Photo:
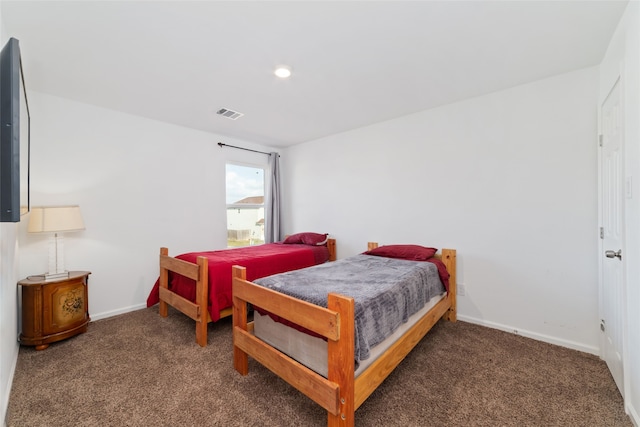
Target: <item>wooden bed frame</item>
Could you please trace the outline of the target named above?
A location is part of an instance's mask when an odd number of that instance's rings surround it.
[[[168,256],[168,248],[162,247],[160,251],[159,263],[160,267],[159,294],[159,315],[167,318],[169,305],[186,315],[195,321],[196,341],[201,347],[207,346],[207,326],[212,320],[208,310],[208,265],[207,258],[202,256],[198,257],[196,264]],[[193,302],[171,291],[168,287],[169,272],[173,272],[194,280],[196,284],[196,301]],[[326,241],[329,252],[329,261],[336,261],[336,240],[331,238]],[[233,311],[232,306],[219,311],[220,318],[230,316]]]
[[[354,412],[384,380],[437,322],[441,318],[456,322],[456,250],[444,248],[438,256],[445,264],[450,275],[448,295],[440,301],[384,353],[355,379],[354,372],[355,349],[354,322],[354,299],[336,294],[328,294],[328,308],[317,306],[255,284],[246,280],[246,268],[239,266],[233,266],[233,322],[234,368],[242,375],[248,375],[248,356],[252,357],[328,411],[328,426],[354,426]],[[247,303],[251,303],[328,338],[328,376],[325,378],[259,339],[253,333],[253,323],[247,320]],[[377,243],[369,243],[369,250],[377,247]]]

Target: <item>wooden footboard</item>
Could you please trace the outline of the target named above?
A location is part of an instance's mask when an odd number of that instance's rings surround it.
[[[203,347],[207,345],[207,325],[211,320],[208,310],[208,262],[206,257],[198,257],[196,264],[170,257],[167,248],[160,248],[160,261],[159,314],[163,317],[167,317],[168,313],[168,306],[170,305],[185,314],[196,322],[196,342]],[[168,282],[169,272],[174,272],[188,278],[196,281],[196,301],[195,303],[175,293],[168,289]]]
[[[354,302],[352,298],[330,293],[327,308],[317,306],[260,286],[246,280],[246,268],[238,266],[233,266],[233,322],[234,368],[243,375],[248,374],[248,356],[252,357],[328,411],[328,426],[353,426],[355,411],[398,365],[441,317],[455,322],[455,284],[456,250],[443,249],[441,257],[451,276],[448,295],[439,302],[383,354],[355,379],[354,374],[355,347],[354,324]],[[328,339],[328,376],[325,378],[254,336],[252,323],[247,322],[247,307],[248,303],[257,305],[264,309],[323,336]]]
[[[212,320],[208,310],[208,263],[206,257],[197,257],[197,263],[192,263],[168,256],[168,248],[160,248],[159,314],[163,317],[167,317],[169,304],[196,322],[196,342],[204,348],[207,344],[207,326]],[[173,272],[194,280],[196,284],[196,302],[191,301],[171,291],[168,286],[169,272]],[[329,261],[336,261],[336,240],[332,238],[327,240],[327,246],[329,253]],[[219,312],[219,318],[231,316],[234,308],[228,307]]]

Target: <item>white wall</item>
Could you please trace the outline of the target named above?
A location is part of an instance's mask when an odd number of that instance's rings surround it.
[[[17,231],[18,227],[16,223],[0,223],[0,423],[4,425],[9,397],[18,354],[17,332],[18,328],[17,322],[18,298],[17,288],[18,274],[18,250]],[[0,15],[0,49],[10,38],[4,34],[1,13]]]
[[[329,232],[336,238],[339,258],[364,251],[368,240],[383,244],[410,243],[458,249],[458,281],[466,286],[466,296],[458,298],[460,318],[597,354],[598,350],[596,237],[597,223],[597,68],[589,68],[291,147],[282,158],[288,159],[283,169],[284,199],[290,202],[285,209],[287,229]]]
[[[143,307],[149,292],[158,276],[158,255],[160,246],[167,246],[171,254],[226,247],[225,160],[266,163],[266,156],[217,146],[218,141],[270,151],[266,148],[235,140],[75,102],[41,93],[29,93],[32,122],[32,147],[31,198],[33,206],[44,205],[79,204],[85,221],[86,231],[64,234],[66,268],[70,270],[89,270],[89,311],[93,320]],[[18,228],[21,250],[20,275],[24,276],[47,272],[48,238],[43,235],[26,233],[26,220]]]
[[[607,52],[600,66],[599,90],[598,103],[601,105],[617,78],[621,78],[624,115],[623,122],[625,137],[625,175],[632,180],[632,199],[624,199],[626,223],[624,252],[626,261],[626,323],[624,357],[624,382],[626,407],[636,425],[640,425],[640,362],[640,311],[640,265],[637,261],[640,256],[640,194],[637,189],[640,184],[640,32],[640,6],[638,2],[630,2],[620,23],[608,47]]]
[[[18,305],[17,301],[18,261],[17,232],[18,226],[14,223],[0,223],[0,424],[4,425],[7,407],[19,348],[17,340],[17,333],[18,329],[17,318]]]

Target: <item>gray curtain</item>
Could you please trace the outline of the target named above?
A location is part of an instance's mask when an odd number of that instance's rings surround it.
[[[279,154],[275,152],[271,152],[269,155],[269,166],[270,172],[269,181],[269,194],[265,203],[265,243],[272,243],[281,240],[280,201],[280,183],[279,160]]]

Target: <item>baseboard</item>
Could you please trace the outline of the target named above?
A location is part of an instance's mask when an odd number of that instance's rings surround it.
[[[145,308],[146,308],[146,303],[141,303],[143,304],[138,304],[131,306],[119,309],[90,315],[92,321],[95,321],[107,318],[126,313],[139,310]]]
[[[640,427],[640,416],[637,410],[633,406],[631,403],[627,403],[627,407],[626,408],[629,416],[631,420],[635,427]]]
[[[19,345],[16,341],[16,348],[8,377],[5,393],[1,396],[3,396],[0,409],[1,409],[0,413],[2,422],[2,426],[6,427],[6,420],[10,395],[15,374],[16,370],[19,351]]]
[[[511,326],[501,324],[458,314],[456,319],[463,321],[519,335],[536,340],[560,346],[595,355],[599,357],[600,353],[599,348],[586,345],[572,341],[562,339],[521,329]]]

